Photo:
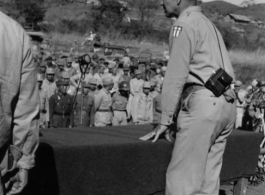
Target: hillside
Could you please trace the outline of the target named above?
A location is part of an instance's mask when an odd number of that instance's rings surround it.
[[[227,3],[229,2],[219,1],[211,1],[213,2],[208,2],[202,3],[201,8],[202,6],[202,9],[206,12],[214,12],[219,13],[225,15],[229,13],[232,13],[238,10],[239,8],[240,10],[240,7],[233,4]]]
[[[264,23],[265,21],[265,4],[257,4],[246,8],[242,8],[235,11],[233,12],[236,14],[248,16],[249,18],[263,21]]]

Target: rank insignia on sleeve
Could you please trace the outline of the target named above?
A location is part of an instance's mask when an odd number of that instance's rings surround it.
[[[182,27],[178,26],[174,26],[173,29],[173,37],[175,37],[175,38],[179,36],[182,30]]]

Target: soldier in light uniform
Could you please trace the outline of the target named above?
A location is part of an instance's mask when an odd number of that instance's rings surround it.
[[[38,73],[41,74],[44,79],[46,78],[46,70],[47,68],[45,62],[41,62],[40,65]]]
[[[171,30],[169,44],[170,56],[164,81],[163,80],[162,103],[162,113],[160,125],[141,139],[146,140],[154,138],[154,143],[162,133],[169,141],[169,127],[173,122],[173,117],[178,110],[177,126],[178,130],[172,155],[171,161],[167,170],[166,181],[166,195],[183,195],[208,194],[215,195],[219,194],[220,180],[220,173],[222,165],[222,161],[228,135],[230,134],[234,127],[236,116],[235,93],[230,87],[222,95],[218,97],[211,91],[204,86],[205,82],[210,78],[214,71],[223,68],[231,77],[234,81],[234,72],[224,42],[220,33],[211,21],[201,13],[201,8],[197,4],[197,0],[183,0],[179,1],[171,0],[163,0],[163,6],[166,16],[172,18],[177,18]]]
[[[111,125],[112,121],[112,113],[111,109],[112,101],[110,92],[112,89],[114,84],[112,78],[110,77],[105,77],[107,78],[103,78],[103,87],[98,93],[95,97],[94,101],[95,107],[95,112],[96,110],[95,117],[95,126],[107,126]]]
[[[77,53],[74,54],[74,59],[72,63],[72,67],[76,70],[76,74],[79,74],[80,72],[80,68],[78,60],[79,58],[79,54]]]
[[[152,100],[153,100],[152,96],[150,94],[150,83],[148,82],[144,82],[143,88],[143,92],[140,93],[135,95],[132,100],[131,109],[133,123],[137,125],[140,124],[150,124],[152,121],[153,123],[153,104]]]
[[[246,124],[243,120],[244,118],[246,106],[245,95],[246,97],[246,91],[243,89],[241,89],[242,85],[242,82],[238,80],[239,81],[235,81],[234,85],[234,89],[236,93],[237,97],[236,107],[237,115],[235,126],[235,127],[239,129],[243,129],[246,130],[244,124]]]
[[[131,79],[132,79],[130,75],[129,76],[129,72],[130,70],[128,66],[124,66],[123,69],[124,74],[120,76],[122,77],[121,78],[119,82],[123,81],[127,81],[125,82],[130,83]]]
[[[68,57],[67,60],[66,67],[64,69],[70,76],[71,77],[77,74],[76,69],[75,70],[72,66],[72,63],[73,61],[71,57]]]
[[[129,95],[130,87],[128,82],[124,81],[122,81],[119,85],[119,91],[115,92],[112,98],[112,104],[113,114],[112,125],[114,126],[123,125],[127,125],[127,107]]]
[[[70,81],[70,77],[71,77],[69,72],[64,71],[61,75],[61,80],[69,83],[69,87],[67,91],[67,95],[68,94],[72,96],[74,96],[76,92],[76,89]]]
[[[48,128],[49,118],[49,101],[47,91],[42,89],[42,87],[41,87],[43,83],[43,78],[41,74],[37,74],[37,78],[39,87],[40,101],[40,114],[39,127],[42,128]]]
[[[153,98],[157,96],[159,93],[156,89],[157,89],[156,84],[157,86],[157,82],[156,79],[152,78],[154,79],[151,79],[150,84],[151,88],[150,89],[150,93]],[[161,86],[162,88],[162,85]]]
[[[97,80],[94,78],[90,78],[88,83],[90,84],[89,97],[90,95],[93,99],[95,96],[99,91],[97,89]]]
[[[42,85],[42,89],[47,91],[48,97],[49,98],[54,94],[55,94],[57,87],[54,81],[54,78],[55,72],[53,68],[47,68],[46,73],[46,79],[44,80]]]
[[[98,73],[95,74],[94,77],[97,81],[97,85],[99,88],[102,87],[103,83],[102,85],[102,79],[104,76],[104,69],[105,69],[104,65],[100,65],[100,67]]]
[[[74,121],[74,127],[82,126],[86,127],[95,125],[94,124],[94,115],[95,113],[93,109],[94,109],[94,98],[93,98],[88,95],[90,89],[90,84],[88,83],[82,83],[83,85],[83,93],[77,95],[76,100],[74,107],[74,118],[73,123]],[[82,112],[81,110],[81,106],[83,106],[82,108]],[[82,116],[82,121],[81,119]],[[82,97],[83,95],[83,99]]]
[[[58,60],[57,64],[57,68],[55,70],[55,80],[60,80],[63,78],[61,77],[62,73],[66,70],[64,70],[66,62],[64,61],[66,60],[61,59],[59,60]]]
[[[134,96],[137,94],[142,92],[143,88],[144,81],[141,77],[141,72],[140,70],[136,70],[135,72],[136,78],[132,79],[130,82],[130,93],[133,97]]]
[[[50,123],[50,127],[53,128],[68,128],[69,126],[67,124],[68,121],[70,116],[70,112],[72,104],[72,96],[70,96],[67,92],[69,85],[69,83],[61,80],[55,81],[58,88],[58,92],[51,96],[49,100]],[[69,125],[71,125],[71,122],[73,121],[70,121]]]

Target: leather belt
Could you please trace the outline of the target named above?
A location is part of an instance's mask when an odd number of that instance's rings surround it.
[[[206,89],[203,85],[195,84],[186,84],[184,87],[182,95],[182,98],[185,99],[187,98],[189,94],[202,89]]]
[[[114,109],[114,111],[124,112],[128,112],[125,110],[120,110]]]
[[[111,110],[107,109],[101,109],[97,110],[97,112],[111,112]]]
[[[60,112],[55,112],[54,110],[54,115],[63,116],[69,116],[69,112],[64,113]]]

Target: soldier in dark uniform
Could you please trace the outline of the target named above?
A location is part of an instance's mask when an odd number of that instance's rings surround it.
[[[84,82],[83,85],[83,93],[77,95],[76,100],[74,107],[74,127],[81,126],[93,126],[94,124],[94,116],[95,112],[94,103],[94,98],[90,96],[89,97],[90,84]],[[82,111],[81,109],[82,106]],[[83,99],[82,97],[83,95]]]
[[[72,96],[68,94],[67,95],[68,86],[69,88],[69,83],[65,81],[59,80],[55,82],[59,91],[50,97],[49,101],[50,121],[50,127],[52,128],[67,127],[67,122],[70,116],[70,111],[72,103]]]

